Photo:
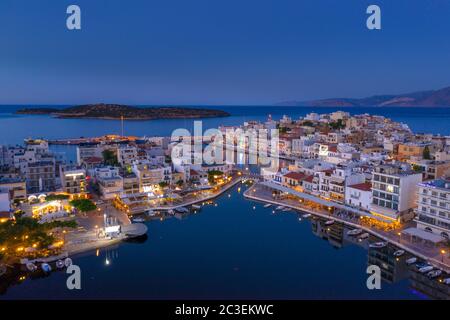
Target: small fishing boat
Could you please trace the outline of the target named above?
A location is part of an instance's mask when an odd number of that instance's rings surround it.
[[[335,223],[335,221],[333,220],[329,220],[325,222],[325,225],[329,226]]]
[[[174,215],[175,211],[171,209],[169,211],[168,209],[168,213],[171,215]]]
[[[403,250],[398,250],[393,253],[394,257],[402,257],[400,256],[404,255],[405,251]]]
[[[284,212],[288,212],[292,210],[291,208],[285,208],[281,210]]]
[[[408,265],[411,265],[417,262],[417,258],[416,257],[412,257],[408,259],[404,262]]]
[[[30,262],[26,264],[26,267],[28,271],[33,272],[37,270],[38,268],[34,263]]]
[[[268,208],[272,206],[272,204],[268,203],[270,204],[266,204],[262,207],[267,208]]]
[[[307,218],[311,217],[311,214],[307,213],[305,214],[303,214],[302,217],[306,219]]]
[[[387,246],[387,242],[375,242],[377,243],[373,243],[368,246],[371,248],[383,248]]]
[[[432,271],[434,267],[430,265],[426,265],[428,266],[421,267],[418,271],[421,273],[426,273]]]
[[[47,273],[51,272],[52,268],[51,267],[48,263],[42,263],[41,268],[45,273]]]
[[[63,260],[60,260],[56,261],[56,266],[59,270],[60,269],[64,268],[65,264],[64,266],[64,262]]]
[[[141,218],[133,218],[132,221],[136,223],[140,223],[145,222],[145,219]]]
[[[72,263],[72,259],[68,257],[68,258],[65,259],[64,262],[65,267],[67,267],[71,266],[73,262]]]
[[[354,230],[349,230],[347,233],[347,235],[351,236],[355,236],[359,235],[364,231],[361,229],[352,229]]]
[[[286,207],[282,206],[278,206],[277,208],[276,206],[276,210],[282,210]]]
[[[449,285],[450,285],[450,278],[447,278],[443,280],[443,283]]]
[[[434,270],[427,273],[427,276],[430,278],[435,278],[441,275],[442,273],[442,271],[438,269],[436,270]]]
[[[199,205],[194,205],[196,204],[192,205],[192,208],[196,210],[202,209],[201,208],[201,206]]]
[[[361,241],[365,239],[369,238],[370,234],[369,236],[369,233],[364,233],[362,234],[357,238]]]

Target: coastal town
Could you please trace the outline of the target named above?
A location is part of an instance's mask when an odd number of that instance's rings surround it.
[[[346,235],[358,241],[369,241],[370,248],[381,251],[388,246],[396,246],[392,257],[402,259],[419,273],[445,286],[450,286],[450,137],[410,131],[408,125],[380,116],[367,114],[355,115],[342,111],[329,113],[311,113],[295,120],[286,115],[276,121],[269,115],[266,121],[248,121],[238,126],[222,126],[217,129],[226,143],[223,147],[224,154],[232,147],[232,157],[211,163],[193,161],[195,148],[182,156],[182,161],[174,161],[173,156],[182,137],[141,137],[118,135],[85,138],[59,139],[29,138],[21,145],[0,145],[0,264],[4,273],[15,265],[21,265],[31,273],[39,268],[46,272],[69,265],[71,256],[115,244],[126,239],[144,237],[148,231],[146,221],[195,213],[234,186],[241,183],[249,183],[250,187],[244,192],[245,199],[262,203],[274,213],[296,211],[304,219],[322,223],[325,232],[333,232],[333,226],[341,224],[349,228]],[[247,135],[239,144],[235,135],[230,137],[228,132],[276,131],[277,140],[261,139],[270,147],[277,150],[277,167],[247,163],[253,152]],[[60,145],[76,149],[76,159],[69,160],[52,148]],[[196,137],[190,137],[189,143],[195,143]],[[203,138],[202,149],[208,148]]]

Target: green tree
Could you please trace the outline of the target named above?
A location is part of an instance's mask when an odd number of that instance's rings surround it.
[[[69,195],[59,194],[56,194],[52,195],[48,195],[45,200],[49,202],[49,201],[60,200],[66,200],[70,198]]]
[[[105,150],[102,152],[103,160],[105,165],[116,166],[120,165],[118,163],[116,154],[111,150]]]
[[[218,170],[212,170],[208,172],[208,181],[212,184],[214,184],[216,179],[221,177],[222,175],[223,177],[223,172]]]
[[[170,184],[166,183],[168,182],[162,181],[159,183],[159,186],[160,188],[164,188],[168,186]]]
[[[425,146],[424,150],[423,151],[423,159],[431,160],[431,156],[430,151],[428,146]]]
[[[77,209],[82,212],[86,212],[96,210],[97,207],[96,206],[91,200],[87,199],[78,199],[70,201],[70,204]]]

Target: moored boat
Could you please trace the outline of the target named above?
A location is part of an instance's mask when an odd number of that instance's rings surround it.
[[[284,212],[288,212],[292,210],[291,208],[285,208],[281,210]]]
[[[196,210],[202,209],[201,208],[201,206],[199,205],[194,205],[196,204],[192,205],[192,208]]]
[[[28,271],[33,272],[37,270],[38,268],[34,263],[30,262],[26,264],[26,267]]]
[[[443,280],[443,284],[444,283],[448,285],[450,285],[450,278],[447,278]]]
[[[325,222],[326,223],[324,224],[328,226],[333,224],[336,222],[333,220],[329,220]]]
[[[369,238],[370,234],[369,236],[369,233],[365,233],[361,234],[358,238],[358,240],[362,241],[363,240]]]
[[[427,276],[430,278],[435,278],[441,275],[442,273],[442,271],[438,269],[436,270],[434,270],[427,273]]]
[[[403,250],[398,250],[396,251],[392,254],[396,257],[402,257],[400,256],[404,255],[405,251]]]
[[[56,261],[56,266],[59,270],[60,269],[64,268],[65,264],[64,266],[64,262],[63,260],[60,260]]]
[[[404,262],[408,265],[411,265],[417,262],[417,258],[416,257],[412,257],[408,259]]]
[[[48,263],[42,263],[41,265],[41,269],[46,273],[47,273],[51,272],[52,268],[51,267]]]
[[[262,207],[267,208],[268,208],[272,206],[272,204],[268,203],[270,204],[266,204]]]
[[[303,218],[307,218],[311,217],[311,214],[307,213],[302,215]]]
[[[277,208],[276,206],[276,210],[282,210],[286,207],[282,206],[278,206]]]
[[[362,233],[363,231],[362,229],[356,228],[358,229],[349,230],[347,233],[347,235],[352,236],[356,236]]]
[[[141,218],[133,218],[132,221],[136,223],[140,223],[145,222],[145,219]]]
[[[430,265],[426,265],[428,266],[421,267],[418,271],[421,273],[426,273],[432,271],[434,267]]]
[[[175,208],[175,211],[181,213],[188,213],[189,211],[187,208],[183,207],[179,207]]]
[[[368,246],[371,248],[383,248],[387,246],[387,242],[375,242],[377,243],[373,243]]]

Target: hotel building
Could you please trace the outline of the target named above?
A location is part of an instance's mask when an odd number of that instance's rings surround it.
[[[379,215],[391,220],[402,222],[410,220],[414,217],[413,209],[416,205],[418,183],[422,182],[422,174],[411,170],[405,167],[401,167],[396,165],[383,165],[375,168],[372,174],[372,196],[371,213],[375,215]]]
[[[439,235],[449,240],[450,232],[450,180],[438,179],[419,184],[418,197],[418,207],[416,220],[417,224],[417,228]]]

